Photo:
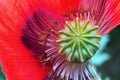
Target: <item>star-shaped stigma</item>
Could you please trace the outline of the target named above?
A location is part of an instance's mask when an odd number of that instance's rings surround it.
[[[101,37],[98,33],[98,26],[96,26],[89,21],[91,20],[81,20],[78,18],[74,19],[76,20],[70,21],[66,21],[65,26],[63,30],[59,31],[59,39],[57,40],[57,44],[58,42],[60,46],[59,53],[62,54],[66,55],[67,60],[69,61],[73,61],[84,62],[91,58],[96,52],[99,48],[99,41]]]

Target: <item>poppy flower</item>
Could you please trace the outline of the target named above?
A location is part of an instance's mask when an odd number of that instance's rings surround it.
[[[0,56],[0,61],[3,66],[3,72],[5,73],[8,80],[45,80],[43,79],[50,80],[100,80],[96,73],[95,69],[90,59],[96,52],[99,48],[99,42],[102,36],[106,35],[108,33],[117,26],[120,22],[120,4],[119,0],[63,0],[9,0],[3,0],[5,1],[0,0],[0,51],[1,49]]]

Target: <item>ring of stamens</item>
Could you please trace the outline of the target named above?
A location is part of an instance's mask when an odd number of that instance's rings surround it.
[[[91,58],[99,48],[99,41],[101,37],[98,33],[98,26],[96,26],[89,21],[91,20],[81,20],[78,18],[74,19],[76,20],[70,21],[66,21],[65,26],[63,30],[59,31],[59,39],[57,40],[57,44],[58,42],[60,46],[59,53],[65,55],[67,60],[69,61],[73,61],[84,62]]]

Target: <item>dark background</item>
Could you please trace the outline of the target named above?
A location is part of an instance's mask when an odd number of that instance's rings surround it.
[[[113,30],[109,33],[110,39],[103,51],[104,52],[106,52],[106,54],[109,54],[111,58],[102,64],[101,66],[97,67],[98,71],[102,73],[101,77],[102,75],[102,80],[120,80],[120,26],[119,26]]]

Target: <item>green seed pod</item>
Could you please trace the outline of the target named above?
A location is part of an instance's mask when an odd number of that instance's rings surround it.
[[[73,61],[84,62],[91,58],[96,52],[99,48],[99,41],[101,37],[101,36],[98,32],[98,26],[96,26],[93,24],[88,20],[84,21],[85,20],[81,20],[78,18],[74,19],[76,20],[70,21],[66,21],[65,28],[63,30],[59,31],[59,40],[58,38],[57,43],[59,43],[60,48],[59,53],[65,55],[67,60],[69,61]]]

